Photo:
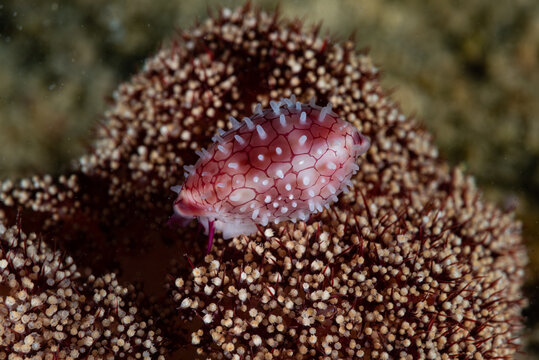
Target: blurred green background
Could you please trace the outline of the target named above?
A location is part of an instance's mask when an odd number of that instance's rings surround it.
[[[353,32],[359,47],[368,47],[374,60],[383,70],[383,82],[387,90],[394,89],[393,98],[399,102],[406,114],[414,114],[434,135],[443,155],[451,164],[461,166],[474,175],[488,198],[504,207],[515,207],[524,224],[524,234],[530,256],[529,279],[526,291],[531,305],[526,311],[526,349],[531,356],[539,351],[539,4],[538,0],[404,1],[378,0],[297,0],[293,1],[252,1],[256,5],[272,11],[277,5],[285,17],[298,17],[309,26],[323,22],[323,33],[336,40],[347,39]],[[179,29],[189,28],[221,6],[232,7],[241,5],[243,1],[132,0],[128,1],[82,0],[58,1],[0,0],[0,178],[14,178],[37,173],[59,173],[66,170],[91,142],[94,125],[101,119],[115,88],[142,67],[145,59],[167,43]]]

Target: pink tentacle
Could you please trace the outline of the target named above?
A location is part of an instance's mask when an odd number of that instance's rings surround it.
[[[215,227],[214,226],[214,221],[210,221],[209,224],[208,244],[207,248],[206,255],[209,254],[213,243]]]

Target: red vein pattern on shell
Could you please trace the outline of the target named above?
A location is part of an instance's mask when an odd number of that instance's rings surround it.
[[[278,102],[270,102],[271,109],[262,110],[259,104],[253,116],[240,123],[231,117],[232,129],[215,136],[213,144],[206,150],[199,152],[200,158],[195,165],[186,167],[188,174],[174,204],[175,217],[188,219],[196,217],[208,232],[209,222],[214,221],[215,229],[222,231],[224,239],[243,234],[250,234],[257,231],[256,224],[266,225],[271,222],[306,220],[311,213],[317,213],[337,199],[338,194],[351,185],[350,178],[359,168],[355,158],[368,150],[370,143],[352,124],[344,121],[331,111],[331,105],[320,107],[314,104],[301,104],[292,97]]]

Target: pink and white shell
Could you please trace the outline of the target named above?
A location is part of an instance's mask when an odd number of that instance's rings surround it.
[[[232,129],[215,136],[213,144],[199,152],[200,157],[194,166],[186,166],[187,176],[183,186],[172,188],[179,194],[174,203],[174,215],[172,220],[189,220],[195,217],[205,228],[207,233],[212,222],[216,230],[221,230],[225,239],[244,234],[248,235],[257,231],[256,223],[265,226],[270,222],[307,220],[311,214],[320,212],[332,202],[337,201],[337,197],[347,186],[351,186],[350,178],[360,169],[355,159],[369,149],[370,141],[351,124],[339,118],[331,109],[331,104],[325,107],[316,106],[312,100],[310,104],[302,104],[292,97],[276,102],[270,101],[271,108],[262,110],[259,103],[251,117],[246,117],[241,123],[231,117]]]

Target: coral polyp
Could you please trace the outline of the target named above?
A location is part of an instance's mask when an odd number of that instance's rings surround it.
[[[182,219],[197,217],[207,231],[222,230],[224,239],[242,234],[249,235],[257,231],[256,223],[265,226],[270,222],[307,220],[311,213],[316,214],[329,206],[345,188],[353,186],[349,179],[360,169],[355,159],[367,151],[370,145],[369,140],[350,124],[343,121],[331,110],[331,106],[319,107],[313,103],[309,105],[301,104],[293,96],[277,102],[271,101],[271,109],[262,110],[260,104],[252,117],[246,117],[242,123],[231,117],[232,129],[227,132],[222,131],[214,137],[215,142],[208,148],[199,152],[200,158],[195,165],[186,167],[188,175],[174,204],[175,218]]]
[[[34,233],[26,234],[17,225],[6,229],[0,222],[0,284],[2,291],[0,306],[0,359],[89,359],[150,358],[164,360],[162,356],[164,349],[161,345],[163,339],[153,320],[144,319],[149,312],[137,307],[141,302],[133,286],[125,287],[120,285],[114,273],[101,276],[82,275],[71,257],[59,251],[53,251],[47,244],[47,239],[43,240]]]

